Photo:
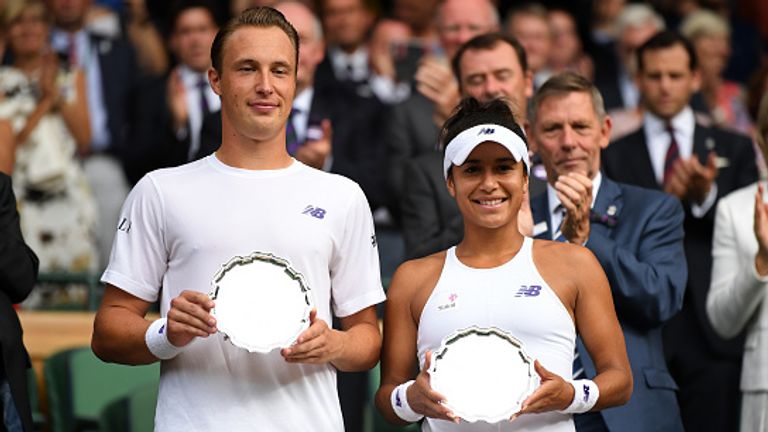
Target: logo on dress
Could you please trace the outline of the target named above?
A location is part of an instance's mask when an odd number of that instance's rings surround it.
[[[535,297],[539,295],[542,287],[538,285],[533,285],[527,286],[522,284],[520,288],[515,295],[515,297]]]
[[[303,211],[302,210],[302,214],[308,215],[319,219],[323,219],[326,214],[326,210],[312,205],[307,205]]]
[[[130,231],[132,223],[126,218],[122,218],[118,226],[118,230],[121,231],[128,233]]]
[[[448,302],[437,307],[438,311],[441,311],[454,308],[456,307],[456,301],[458,297],[458,295],[454,293],[452,293],[448,295]]]

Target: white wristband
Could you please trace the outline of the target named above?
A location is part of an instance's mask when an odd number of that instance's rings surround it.
[[[595,405],[599,397],[599,388],[592,380],[584,379],[579,380],[567,380],[574,387],[574,396],[573,400],[569,406],[559,412],[567,414],[578,414],[587,412]]]
[[[415,381],[411,380],[398,386],[392,391],[390,399],[391,399],[391,405],[396,415],[405,421],[413,423],[421,420],[424,416],[413,411],[409,405],[407,399],[407,390]]]
[[[159,318],[150,325],[145,335],[145,342],[150,352],[158,358],[162,360],[167,360],[172,358],[179,354],[182,350],[182,349],[171,344],[167,336],[167,318]]]

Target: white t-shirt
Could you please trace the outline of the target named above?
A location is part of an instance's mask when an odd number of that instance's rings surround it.
[[[311,290],[319,318],[331,323],[332,312],[343,318],[384,300],[374,229],[368,205],[360,188],[348,179],[313,169],[295,161],[286,169],[254,171],[228,167],[212,156],[179,167],[155,171],[142,179],[127,198],[122,211],[110,261],[102,280],[146,301],[161,300],[161,315],[166,316],[172,299],[186,289],[211,293],[213,276],[234,257],[263,251],[288,260],[294,269],[302,273]],[[156,431],[203,431],[302,430],[335,431],[344,430],[336,389],[336,370],[330,365],[287,364],[277,350],[267,354],[250,353],[233,345],[220,334],[194,340],[180,355],[162,364],[156,421]]]

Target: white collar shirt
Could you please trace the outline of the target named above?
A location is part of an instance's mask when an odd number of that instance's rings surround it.
[[[292,116],[292,122],[297,138],[300,142],[304,142],[306,139],[308,126],[309,116],[314,94],[314,87],[309,87],[297,95],[294,99],[292,106],[293,113]]]
[[[333,47],[329,51],[330,58],[334,73],[337,79],[341,81],[353,81],[358,82],[367,80],[369,76],[368,57],[368,50],[364,47],[360,47],[352,53],[347,53],[337,47]]]

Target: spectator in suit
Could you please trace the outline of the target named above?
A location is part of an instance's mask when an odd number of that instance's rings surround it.
[[[546,8],[538,3],[526,3],[511,10],[506,18],[505,31],[520,41],[525,49],[529,67],[534,77],[534,88],[537,88],[551,76],[548,66],[552,44],[552,37]]]
[[[436,151],[438,134],[438,129],[453,110],[459,100],[458,84],[450,69],[450,61],[461,45],[476,35],[498,30],[499,20],[495,7],[490,0],[447,0],[439,5],[436,21],[440,42],[444,56],[430,56],[422,60],[415,76],[416,89],[407,100],[393,107],[385,121],[384,138],[388,152],[390,189],[396,198],[402,195],[404,184],[403,169],[407,160],[422,154]]]
[[[618,318],[623,331],[634,382],[632,399],[623,406],[575,416],[576,431],[655,431],[683,432],[683,427],[675,394],[676,385],[665,366],[661,327],[682,308],[687,271],[683,247],[683,209],[676,199],[663,193],[612,181],[600,173],[600,151],[608,145],[612,121],[606,114],[599,91],[587,79],[571,72],[554,76],[539,89],[533,98],[528,135],[535,144],[547,172],[548,184],[544,193],[531,200],[535,237],[584,245],[594,254],[608,277]],[[593,361],[582,344],[577,343],[578,363],[574,365],[574,379],[579,368],[588,379],[594,375]]]
[[[610,115],[615,110],[633,110],[639,106],[639,93],[634,83],[635,65],[635,50],[656,33],[664,29],[665,25],[663,19],[649,5],[637,3],[625,6],[617,18],[616,29],[617,34],[615,43],[607,47],[601,55],[595,55],[595,81],[605,101],[605,107]],[[620,119],[615,119],[618,126],[622,126]]]
[[[747,330],[740,386],[742,393],[740,428],[741,432],[760,431],[768,429],[768,375],[766,371],[768,364],[768,309],[766,297],[768,290],[768,207],[765,203],[766,182],[762,181],[734,192],[720,200],[716,213],[712,254],[713,258],[712,279],[707,299],[707,311],[710,322],[717,333],[724,338],[732,338]],[[768,151],[768,93],[764,93],[759,113],[758,112],[756,138],[764,157]]]
[[[52,48],[70,64],[80,68],[85,72],[86,90],[90,123],[90,151],[83,163],[86,175],[93,189],[99,217],[96,230],[100,261],[107,263],[120,208],[128,192],[127,178],[124,169],[133,142],[140,142],[143,137],[138,136],[133,129],[142,121],[142,109],[145,105],[138,106],[138,69],[133,49],[126,40],[107,37],[90,32],[86,27],[86,16],[93,0],[47,0],[55,23],[51,36]]]
[[[169,152],[168,165],[177,165],[194,159],[200,148],[200,134],[204,117],[208,114],[220,110],[220,100],[215,94],[208,83],[207,72],[211,66],[210,51],[213,40],[218,29],[213,12],[202,2],[185,2],[174,13],[173,28],[169,43],[172,51],[178,61],[178,65],[172,70],[168,80],[166,102],[169,109],[175,140]]]
[[[405,77],[403,73],[398,74],[392,47],[406,47],[412,38],[411,29],[401,21],[383,18],[378,21],[372,30],[368,45],[369,59],[371,71],[370,85],[377,98],[385,104],[395,104],[406,100],[411,94],[411,76]]]
[[[0,172],[0,430],[17,431],[33,431],[27,384],[27,370],[30,366],[29,358],[23,344],[21,326],[12,304],[22,302],[30,293],[35,285],[38,267],[38,260],[34,253],[25,243],[20,230],[19,220],[10,176]]]
[[[699,87],[700,79],[696,55],[689,41],[676,33],[667,31],[654,36],[637,50],[637,80],[645,110],[642,127],[611,144],[603,153],[604,171],[606,176],[616,181],[662,190],[678,198],[685,208],[685,252],[689,268],[689,275],[682,311],[664,327],[664,340],[669,370],[680,388],[678,400],[686,430],[737,430],[739,399],[738,378],[743,347],[741,340],[726,342],[714,332],[707,317],[705,305],[711,277],[713,225],[716,205],[720,197],[756,181],[757,173],[753,148],[750,139],[698,122],[689,104],[692,95]]]
[[[448,193],[442,171],[442,155],[437,151],[424,153],[406,162],[404,176],[404,188],[401,203],[403,233],[407,259],[420,258],[450,247],[461,241],[463,232],[463,220],[455,201]],[[527,99],[532,93],[532,75],[527,67],[526,54],[521,45],[516,39],[499,33],[487,33],[473,38],[459,48],[453,62],[453,68],[463,96],[472,97],[483,103],[498,98],[505,98],[519,122],[525,123]]]
[[[548,19],[552,40],[550,52],[548,60],[548,67],[554,73],[558,73],[566,71],[573,71],[591,80],[594,76],[594,65],[591,58],[583,51],[583,44],[579,35],[576,21],[573,15],[567,10],[554,8],[548,11]]]

